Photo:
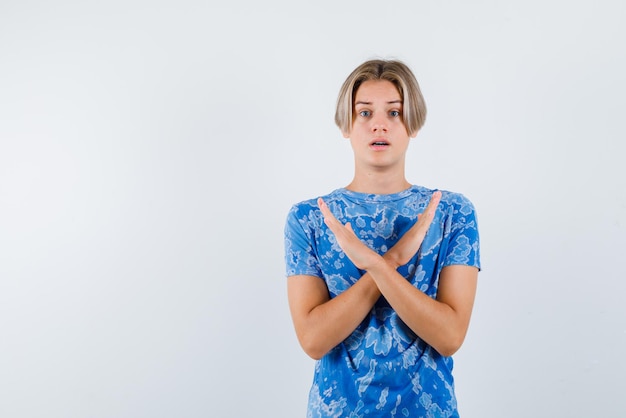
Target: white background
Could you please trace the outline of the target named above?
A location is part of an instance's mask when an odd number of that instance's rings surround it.
[[[626,171],[623,167],[626,105],[625,3],[621,1],[336,1],[294,2],[121,1],[1,1],[0,6],[0,416],[10,418],[45,417],[303,417],[314,365],[297,344],[288,311],[283,261],[283,224],[290,205],[349,183],[352,173],[352,151],[332,122],[337,90],[350,71],[364,60],[377,57],[402,59],[414,69],[429,107],[428,121],[409,149],[407,177],[413,183],[461,192],[474,202],[479,215],[483,264],[473,319],[466,342],[455,357],[457,393],[462,417],[619,417],[626,412],[623,378],[626,367],[626,244]]]

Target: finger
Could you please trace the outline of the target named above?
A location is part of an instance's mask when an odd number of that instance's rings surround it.
[[[421,221],[430,223],[434,217],[437,207],[440,201],[442,195],[441,191],[435,191],[432,196],[427,206],[422,214],[418,215],[418,221]]]
[[[421,231],[425,232],[430,226],[434,218],[436,211],[438,205],[440,201],[442,193],[439,191],[435,191],[432,196],[428,204],[422,213],[418,214],[418,218],[416,223],[414,227],[417,231]]]
[[[334,234],[338,232],[338,228],[343,225],[337,220],[328,206],[323,200],[322,198],[318,198],[318,205],[321,211],[324,218],[324,222]]]
[[[442,195],[441,191],[435,191],[433,194],[425,211],[430,212],[434,215],[434,213],[441,199]]]
[[[318,198],[317,204],[320,209],[323,215],[325,220],[332,219],[334,219],[334,216],[327,205],[322,198]]]
[[[318,207],[324,212],[325,209],[327,209],[327,206],[322,198],[321,197],[317,199]]]

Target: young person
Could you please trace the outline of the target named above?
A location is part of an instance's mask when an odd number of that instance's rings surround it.
[[[317,360],[308,405],[308,417],[458,417],[452,372],[452,356],[461,346],[468,328],[480,269],[478,232],[474,207],[462,194],[433,190],[409,183],[405,176],[405,158],[410,139],[415,137],[425,121],[426,107],[416,78],[404,63],[394,60],[372,60],[359,65],[345,80],[338,98],[335,120],[345,138],[349,138],[354,154],[354,176],[350,184],[322,197],[301,202],[290,208],[285,229],[285,252],[289,307],[298,339],[306,354]]]

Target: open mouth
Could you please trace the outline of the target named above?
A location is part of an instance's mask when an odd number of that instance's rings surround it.
[[[370,145],[374,147],[382,147],[387,146],[390,144],[386,141],[382,140],[376,140],[378,141],[373,141]]]

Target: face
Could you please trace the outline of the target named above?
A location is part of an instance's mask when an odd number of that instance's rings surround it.
[[[404,160],[409,141],[409,136],[402,117],[403,105],[401,96],[394,84],[386,80],[370,80],[362,83],[357,90],[355,98],[352,131],[343,133],[344,137],[349,138],[354,151],[357,168],[374,169],[404,169]]]

